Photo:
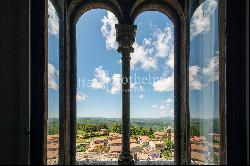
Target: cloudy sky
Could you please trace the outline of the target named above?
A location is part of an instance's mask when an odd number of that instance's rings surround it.
[[[77,23],[77,75],[78,79],[77,90],[77,113],[78,117],[121,117],[122,108],[121,107],[121,56],[117,51],[115,24],[117,23],[116,17],[110,12],[103,10],[91,10],[83,15]],[[164,117],[174,117],[174,90],[174,41],[173,37],[174,31],[174,27],[170,20],[164,15],[158,12],[145,12],[138,16],[135,23],[137,26],[136,41],[133,46],[135,50],[131,55],[131,117],[155,118]],[[192,117],[200,117],[205,118],[218,116],[218,45],[216,20],[217,10],[217,2],[214,0],[207,0],[195,13],[190,24],[191,28],[190,73],[189,71],[190,83],[190,109]],[[49,63],[48,67],[49,117],[58,117],[58,56],[58,19],[53,6],[49,2]]]

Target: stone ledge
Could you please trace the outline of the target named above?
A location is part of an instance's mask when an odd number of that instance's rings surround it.
[[[77,161],[77,165],[118,165],[118,161]],[[135,161],[135,165],[174,165],[174,161],[172,160],[168,160],[170,161]]]

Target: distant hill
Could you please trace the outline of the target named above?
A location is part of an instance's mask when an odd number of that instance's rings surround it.
[[[164,117],[160,118],[131,118],[131,124],[134,126],[142,126],[147,129],[148,129],[152,128],[154,131],[161,130],[169,126],[174,127],[174,118],[167,117]],[[219,119],[216,118],[212,119],[213,118],[207,119],[191,118],[190,121],[190,125],[200,130],[200,133],[214,133],[212,132],[218,133],[219,131]],[[115,125],[122,122],[122,118],[113,118],[93,117],[79,117],[81,118],[77,118],[77,123],[80,124],[105,124],[110,128]],[[48,121],[48,133],[53,134],[55,134],[59,132],[59,119],[57,118],[49,118]]]

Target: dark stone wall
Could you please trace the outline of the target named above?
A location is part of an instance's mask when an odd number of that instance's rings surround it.
[[[43,144],[43,127],[44,119],[42,102],[46,99],[43,89],[40,88],[45,86],[43,81],[46,61],[43,57],[45,49],[43,26],[44,26],[44,6],[39,5],[44,1],[40,0],[31,1],[27,0],[0,0],[0,164],[25,164],[29,163],[29,151],[31,150],[31,163],[42,163],[44,159],[42,156],[44,147]],[[227,114],[227,158],[228,164],[246,164],[247,160],[246,107],[246,39],[246,1],[227,0],[227,13],[226,34],[227,38],[226,43],[226,100],[227,104],[226,108]],[[29,33],[29,10],[30,1],[33,7],[31,20],[32,38]],[[29,146],[29,136],[25,132],[26,126],[29,130],[29,116],[31,116],[31,148]],[[30,52],[34,58],[30,59]],[[30,42],[33,49],[28,46]],[[30,78],[33,86],[30,86]],[[32,109],[32,115],[28,112]],[[32,66],[28,65],[31,60]]]
[[[0,3],[0,164],[9,164],[13,163],[18,164],[24,164],[28,163],[29,147],[29,136],[25,134],[25,128],[29,126],[29,60],[29,0],[25,0],[5,1],[1,0]]]
[[[47,32],[47,28],[48,16],[46,15],[48,7],[47,4],[48,0],[31,0],[31,12],[30,19],[31,25],[31,36],[30,40],[31,42],[31,59],[30,57],[31,65],[30,64],[31,71],[30,75],[31,81],[31,90],[30,95],[31,95],[30,128],[30,164],[34,165],[35,164],[39,164],[39,165],[47,163],[47,106],[48,99],[47,98],[47,61],[48,55],[47,57],[48,52],[47,47],[48,43]]]
[[[247,153],[246,120],[246,1],[227,0],[226,3],[227,16],[226,29],[226,100],[227,104],[226,108],[227,116],[227,164],[246,164],[247,160]]]

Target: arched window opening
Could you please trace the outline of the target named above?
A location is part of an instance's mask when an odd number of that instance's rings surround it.
[[[159,12],[153,11],[147,11],[140,14],[135,21],[135,25],[137,25],[136,40],[133,45],[134,51],[131,55],[131,68],[130,66],[131,74],[131,123],[131,140],[137,140],[135,143],[130,140],[130,148],[135,161],[144,162],[149,160],[153,162],[163,162],[160,164],[173,164],[174,158],[174,26],[169,18],[165,15]]]
[[[222,64],[224,53],[224,41],[219,42],[219,31],[225,31],[218,23],[224,21],[218,14],[218,0],[207,0],[199,6],[191,17],[190,26],[186,22],[189,17],[185,5],[174,1],[146,1],[121,3],[120,1],[82,1],[74,0],[69,2],[63,1],[51,0],[58,7],[60,22],[52,3],[48,1],[48,50],[49,54],[48,58],[48,88],[44,98],[48,97],[47,105],[48,103],[48,123],[44,123],[44,129],[48,129],[47,148],[47,164],[54,164],[64,164],[89,164],[99,162],[121,164],[141,164],[144,159],[151,164],[152,160],[165,161],[161,163],[190,164],[217,164],[222,162],[225,151],[225,133],[223,129],[224,116],[225,110],[221,110],[223,102],[225,84],[221,85],[224,80]],[[201,1],[195,1],[190,7],[190,13]],[[60,23],[60,35],[58,34],[59,28]],[[47,117],[47,110],[44,109],[45,113]]]
[[[77,84],[76,103],[77,107],[76,140],[76,159],[77,163],[85,164],[89,164],[97,162],[117,162],[122,146],[122,126],[121,113],[122,115],[121,100],[121,56],[117,53],[116,31],[115,26],[118,22],[114,14],[108,11],[101,9],[92,9],[81,16],[76,25],[76,36],[77,68]]]
[[[187,86],[187,66],[183,64],[186,63],[186,34],[181,35],[180,32],[184,32],[185,23],[183,18],[179,18],[177,13],[171,8],[169,4],[165,4],[166,9],[161,8],[158,10],[165,14],[155,13],[161,15],[154,18],[159,27],[154,27],[153,23],[149,24],[149,29],[144,28],[139,36],[138,40],[135,41],[137,26],[132,22],[138,14],[144,11],[156,11],[155,4],[142,4],[142,10],[134,9],[131,17],[123,18],[120,10],[110,3],[105,4],[99,3],[86,3],[74,4],[69,9],[69,20],[63,19],[67,23],[63,29],[64,38],[60,45],[63,50],[60,62],[60,69],[63,77],[61,82],[62,86],[60,106],[63,114],[60,119],[60,133],[62,136],[60,139],[60,161],[63,163],[99,163],[105,160],[111,165],[111,161],[120,164],[141,164],[143,159],[138,161],[139,152],[133,153],[139,149],[144,150],[140,156],[146,156],[146,162],[153,162],[147,160],[164,160],[163,164],[172,163],[174,157],[176,163],[188,163],[188,150],[189,140],[186,136],[188,125],[187,94],[187,87],[181,85],[181,82]],[[137,96],[139,99],[143,99],[145,94],[133,92],[135,90],[141,90],[143,86],[133,81],[133,72],[138,70],[138,66],[144,70],[140,74],[145,74],[152,68],[156,68],[150,72],[157,77],[155,81],[153,77],[151,88],[145,87],[160,94],[148,95],[151,96],[164,96],[166,99],[157,98],[156,104],[150,104],[151,110],[159,113],[159,115],[154,117],[160,119],[160,114],[168,114],[165,119],[170,123],[164,122],[161,129],[145,129],[145,132],[150,133],[151,138],[147,140],[146,144],[140,144],[141,140],[137,137],[149,136],[144,133],[136,133],[140,127],[133,124],[133,116],[141,112],[132,110],[132,116],[130,116],[130,103],[137,105],[133,97]],[[89,121],[93,121],[95,114],[89,113],[87,103],[91,104],[90,93],[94,94],[91,110],[97,109],[99,101],[105,103],[100,105],[103,109],[108,110],[104,113],[99,111],[99,116],[105,116],[106,112],[110,112],[108,116],[115,116],[110,114],[112,114],[107,94],[112,95],[119,94],[119,89],[122,97],[120,102],[122,117],[120,121],[109,118],[105,118],[105,123],[109,123],[110,120],[115,123],[110,131],[108,125],[101,124],[95,125],[94,130]],[[119,19],[119,23],[111,12],[107,12],[106,16],[97,20],[93,19],[86,25],[80,27],[81,19],[86,22],[89,10],[97,8],[107,9],[114,12]],[[106,53],[118,55],[115,63],[111,63],[111,61],[103,56],[92,55],[92,52],[100,54],[107,54],[103,51],[103,47],[112,52]],[[84,38],[79,38],[79,32],[85,28],[87,31],[92,22],[94,26],[83,34]],[[119,64],[123,70],[120,73],[109,71]],[[169,14],[177,29],[174,34],[174,29],[173,25],[166,15]],[[97,91],[104,92],[105,99],[101,99],[98,95]],[[104,133],[104,139],[100,137],[100,133],[114,131],[107,136]],[[91,118],[76,118],[85,115],[93,117]],[[80,73],[79,71],[84,69],[85,66],[87,73]],[[82,13],[83,15],[78,22],[75,22]],[[97,43],[105,39],[100,47]],[[178,46],[184,46],[179,49],[173,48]],[[97,39],[92,37],[99,33]],[[98,16],[95,12],[91,16]],[[90,55],[84,56],[87,51]],[[91,129],[86,132],[86,127]],[[104,118],[98,118],[98,122]],[[150,29],[155,32],[149,33]],[[121,125],[116,122],[123,122]],[[145,14],[149,12],[145,12],[139,18]],[[145,30],[148,34],[143,34]],[[158,73],[154,73],[158,68]],[[86,38],[90,35],[90,39]],[[178,57],[176,61],[174,57]]]
[[[191,162],[197,164],[219,164],[220,162],[220,116],[219,101],[220,99],[219,86],[219,37],[218,32],[219,28],[218,19],[218,0],[207,0],[199,6],[194,13],[191,19],[190,26],[190,53],[189,76],[189,96],[190,118],[190,122]]]
[[[49,0],[48,3],[48,56],[48,108],[47,131],[47,164],[49,165],[53,165],[58,164],[59,140],[59,19],[56,11],[53,5]]]

